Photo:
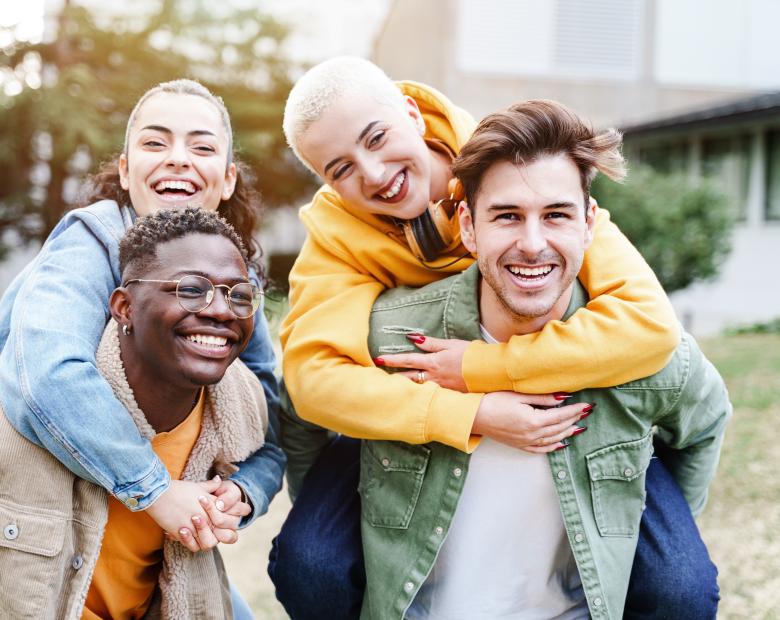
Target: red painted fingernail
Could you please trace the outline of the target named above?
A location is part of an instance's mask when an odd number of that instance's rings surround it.
[[[567,448],[571,445],[570,443],[562,442],[562,445],[557,448],[555,448],[555,451],[561,450]]]
[[[586,431],[588,427],[577,427],[574,432],[570,435],[572,437],[582,433]]]
[[[385,360],[382,359],[384,358],[378,357],[372,360],[376,366],[384,366],[385,364]]]
[[[408,339],[416,344],[421,344],[425,342],[425,337],[421,334],[414,333],[410,333],[406,335],[407,339]]]
[[[566,392],[557,392],[553,394],[553,395],[555,399],[561,401],[571,397],[572,395]]]
[[[586,412],[588,413],[584,413],[579,416],[578,421],[580,421],[586,418],[590,415],[590,412]]]
[[[592,412],[595,407],[597,406],[596,403],[592,403],[583,408],[582,412],[583,414],[588,413],[588,414]]]

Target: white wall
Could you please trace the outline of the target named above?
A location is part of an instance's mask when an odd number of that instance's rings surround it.
[[[760,228],[742,226],[735,231],[731,255],[723,266],[716,281],[709,283],[700,283],[673,294],[671,298],[679,317],[690,331],[698,336],[715,334],[726,327],[756,323],[780,317],[780,223],[768,224]]]
[[[777,26],[780,21],[780,2],[773,0],[657,0],[656,21],[657,36],[655,48],[655,79],[662,84],[676,84],[768,90],[780,87],[780,47],[777,43]]]

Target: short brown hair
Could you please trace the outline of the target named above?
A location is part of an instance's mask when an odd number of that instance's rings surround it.
[[[598,170],[617,182],[625,177],[625,163],[621,153],[622,136],[616,129],[609,129],[596,133],[591,126],[561,103],[548,100],[533,100],[513,105],[504,111],[490,114],[481,121],[471,137],[454,160],[452,170],[463,186],[466,199],[472,210],[485,172],[495,163],[505,161],[521,166],[532,163],[541,156],[563,154],[570,157],[580,171],[581,184],[587,208],[590,185]]]

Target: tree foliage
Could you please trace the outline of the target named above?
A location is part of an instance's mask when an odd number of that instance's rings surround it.
[[[108,13],[66,1],[56,20],[55,38],[37,44],[15,40],[0,50],[0,84],[15,80],[18,92],[0,92],[0,229],[13,228],[25,238],[43,239],[65,211],[75,205],[80,179],[121,149],[126,120],[137,98],[156,83],[181,77],[194,77],[223,97],[231,114],[238,153],[256,174],[255,184],[269,207],[293,203],[312,189],[313,180],[288,152],[280,129],[283,106],[290,85],[290,68],[281,51],[286,29],[256,9],[239,10],[202,0],[162,0],[145,13],[133,2],[124,14],[114,8]]]
[[[627,182],[621,186],[600,175],[593,183],[592,193],[602,207],[610,211],[613,220],[638,249],[655,272],[665,289],[669,292],[685,288],[697,280],[706,280],[715,277],[722,262],[729,253],[735,210],[725,195],[706,183],[693,186],[683,176],[662,174],[644,166],[631,169]]]

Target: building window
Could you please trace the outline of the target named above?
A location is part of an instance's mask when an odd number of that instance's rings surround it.
[[[701,173],[729,197],[739,221],[746,220],[750,172],[751,144],[752,140],[749,135],[733,135],[706,139],[702,143]]]
[[[766,201],[765,212],[767,220],[780,220],[780,129],[776,129],[768,132],[767,137],[767,161],[766,172],[767,170]]]
[[[639,148],[639,160],[640,164],[649,166],[659,173],[668,174],[678,174],[685,175],[688,171],[689,149],[689,145],[682,141],[675,141],[675,142],[644,145]]]

